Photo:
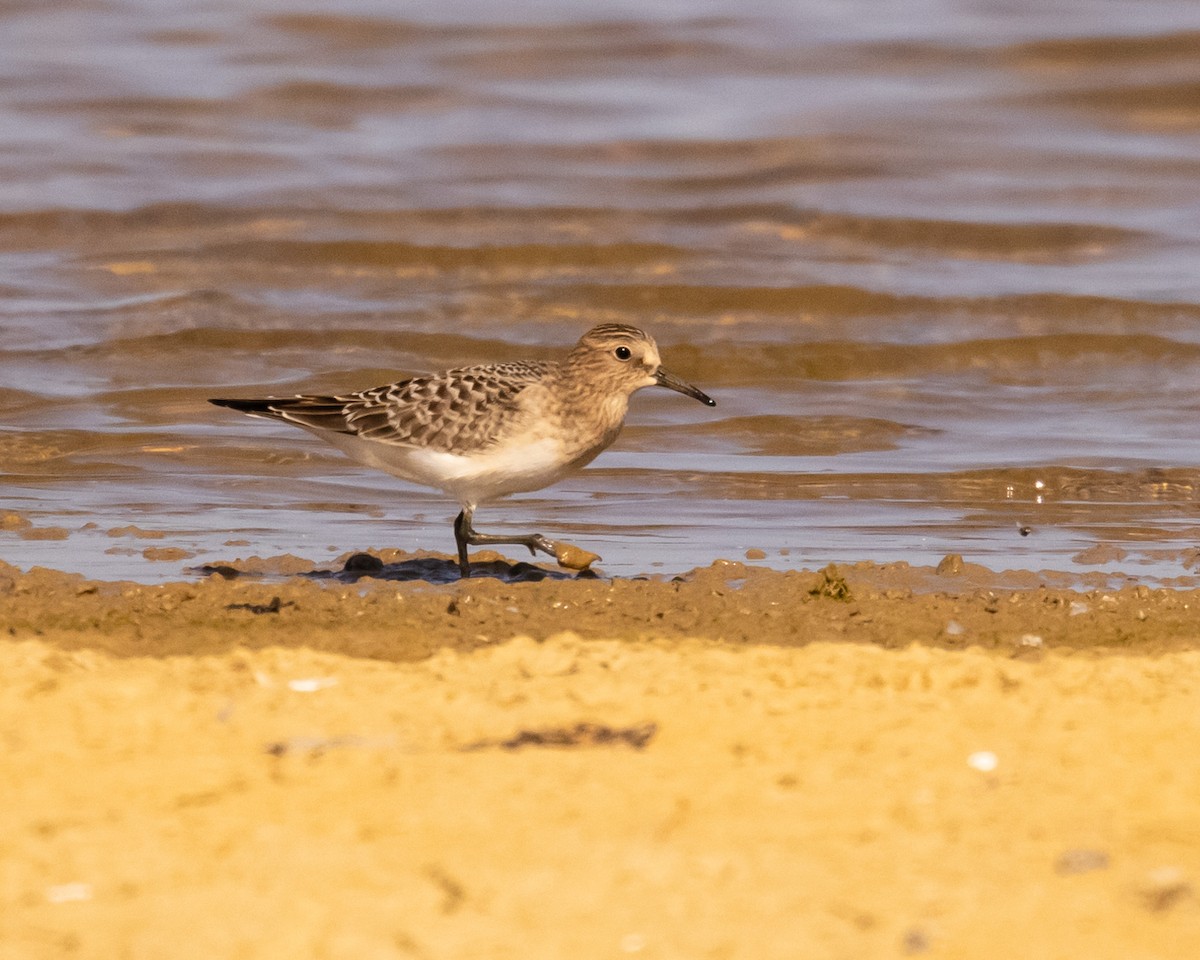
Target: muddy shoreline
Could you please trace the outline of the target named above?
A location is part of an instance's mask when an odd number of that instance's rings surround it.
[[[1063,589],[1036,575],[866,565],[797,573],[722,562],[673,580],[410,581],[287,577],[277,559],[187,582],[150,586],[0,566],[0,642],[4,860],[2,956],[348,957],[873,956],[1181,956],[1200,940],[1200,844],[1196,840],[1200,771],[1188,761],[1200,732],[1194,591]],[[449,563],[451,558],[383,556],[384,565]]]
[[[1046,571],[994,571],[952,558],[937,569],[895,564],[830,565],[821,571],[782,571],[723,559],[679,577],[616,579],[566,573],[550,565],[513,563],[492,552],[480,552],[472,579],[459,580],[453,558],[442,554],[356,553],[320,567],[301,557],[250,558],[199,568],[194,580],[152,585],[105,582],[39,568],[26,572],[0,564],[0,612],[11,636],[48,638],[67,649],[92,648],[120,656],[210,654],[247,646],[282,645],[395,661],[420,659],[444,648],[465,652],[520,636],[542,639],[568,629],[585,639],[670,640],[701,638],[722,644],[799,646],[821,641],[869,644],[892,649],[918,644],[949,649],[975,647],[1029,658],[1049,648],[1148,653],[1193,648],[1200,590],[1154,589],[1129,578],[1121,588],[1090,587],[1077,576]]]

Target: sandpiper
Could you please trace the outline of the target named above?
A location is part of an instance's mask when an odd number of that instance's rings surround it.
[[[535,534],[516,536],[487,535],[473,530],[473,514],[478,505],[510,494],[541,489],[589,463],[616,439],[624,422],[631,394],[646,386],[663,386],[715,407],[715,401],[694,386],[668,373],[662,366],[656,342],[640,328],[609,322],[590,329],[562,361],[527,361],[463,367],[344,395],[251,399],[213,399],[209,402],[259,417],[282,420],[309,430],[360,462],[409,481],[441,490],[462,505],[454,526],[461,576],[469,577],[468,545],[517,544],[555,556],[563,565],[583,568],[598,557]]]

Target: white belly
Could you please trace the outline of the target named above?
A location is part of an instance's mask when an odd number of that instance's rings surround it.
[[[590,459],[572,461],[559,441],[544,437],[533,440],[496,445],[468,455],[450,453],[409,446],[396,446],[363,439],[353,435],[313,431],[358,461],[414,483],[442,490],[462,504],[478,504],[514,493],[536,490],[555,482]]]

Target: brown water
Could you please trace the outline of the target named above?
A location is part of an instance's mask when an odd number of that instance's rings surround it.
[[[1200,6],[1190,0],[981,4],[950,0],[895,4],[719,0],[709,3],[453,3],[26,0],[0,11],[0,504],[67,538],[0,530],[0,559],[147,580],[234,555],[294,552],[318,559],[365,546],[450,549],[453,503],[354,465],[309,436],[206,406],[206,396],[353,389],[452,364],[554,354],[595,321],[631,321],[655,333],[671,368],[718,398],[715,412],[664,391],[641,393],[619,445],[569,482],[480,511],[481,529],[546,532],[598,550],[607,573],[671,572],[761,547],[774,567],[856,560],[934,562],[950,551],[989,565],[1189,577],[1199,533],[1200,400]],[[153,563],[142,551],[170,545],[195,556]],[[131,526],[164,534],[161,541],[108,533]]]

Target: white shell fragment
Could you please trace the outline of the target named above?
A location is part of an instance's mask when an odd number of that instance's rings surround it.
[[[336,685],[338,681],[336,677],[315,677],[313,678],[299,678],[288,681],[287,685],[289,689],[295,692],[306,693],[316,692]]]
[[[971,768],[981,772],[987,773],[995,771],[998,766],[998,758],[996,754],[990,751],[978,751],[969,755],[967,759],[967,763]]]
[[[93,894],[93,889],[91,884],[80,882],[72,882],[48,887],[45,892],[46,901],[56,904],[91,901]]]

